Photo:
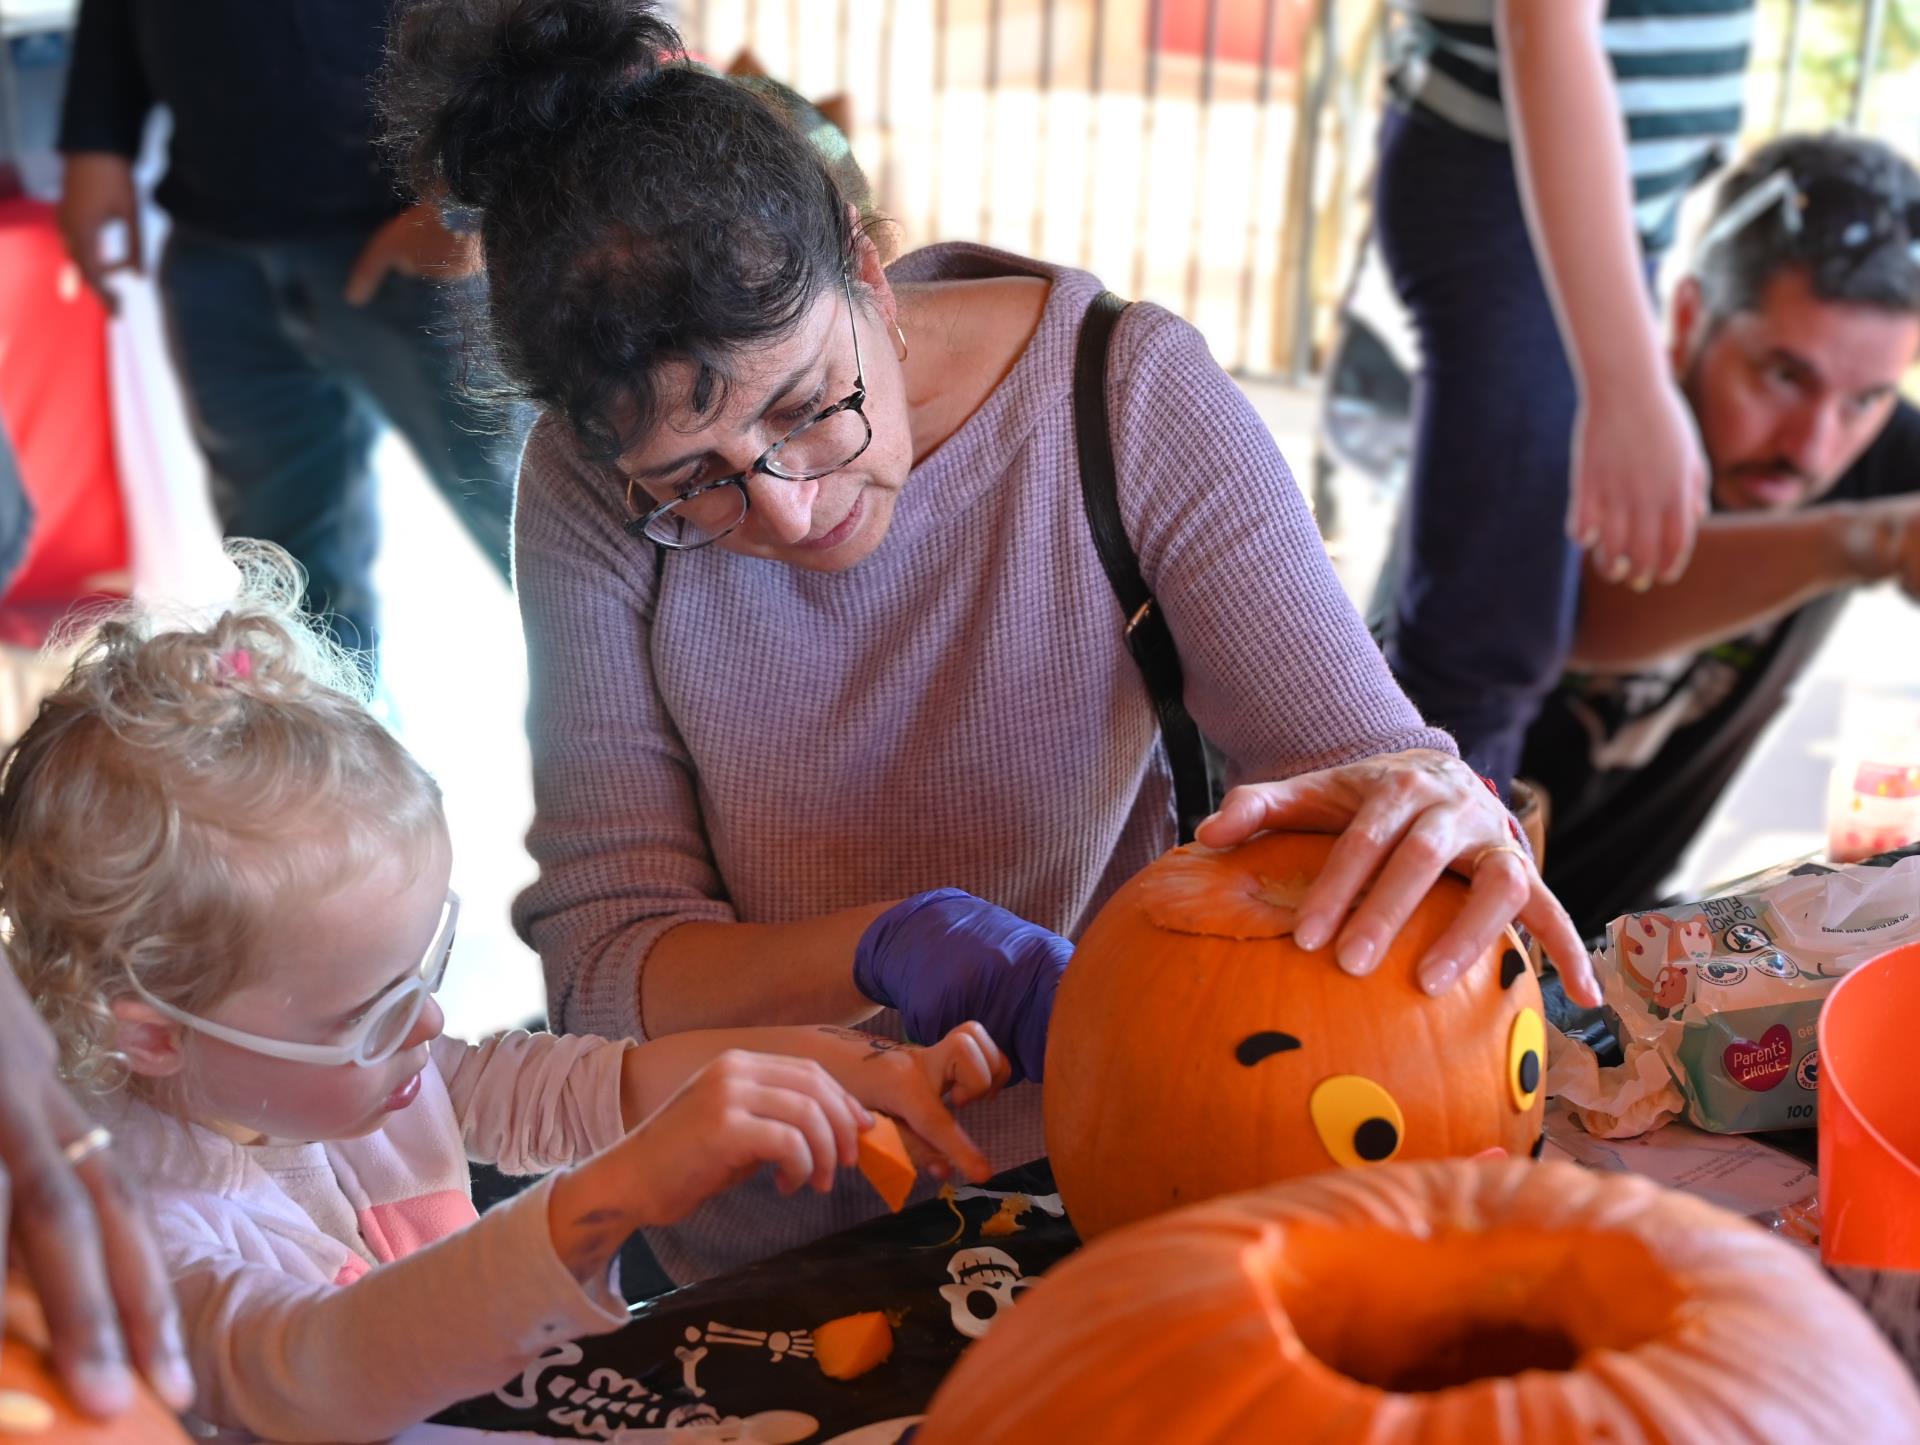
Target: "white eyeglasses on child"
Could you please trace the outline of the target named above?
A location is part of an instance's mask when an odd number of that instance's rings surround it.
[[[264,1037],[193,1015],[160,1001],[130,977],[133,992],[160,1015],[189,1029],[253,1053],[296,1062],[330,1066],[349,1064],[368,1066],[385,1061],[398,1052],[415,1025],[430,995],[436,992],[445,974],[455,934],[459,909],[459,896],[449,889],[436,931],[423,957],[418,973],[402,980],[380,994],[343,1040],[334,1044],[306,1044]]]

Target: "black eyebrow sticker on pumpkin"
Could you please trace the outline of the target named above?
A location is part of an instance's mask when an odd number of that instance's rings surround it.
[[[1500,979],[1503,990],[1511,987],[1528,969],[1525,959],[1515,948],[1508,947],[1503,954],[1500,969]]]
[[[1261,1031],[1248,1036],[1235,1047],[1235,1059],[1243,1066],[1251,1067],[1274,1055],[1300,1049],[1302,1045],[1299,1039],[1287,1033],[1276,1031]]]

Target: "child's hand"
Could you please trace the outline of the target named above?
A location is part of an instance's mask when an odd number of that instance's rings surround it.
[[[980,1022],[970,1020],[956,1027],[933,1045],[910,1050],[913,1060],[940,1098],[953,1110],[994,1096],[1011,1078],[1011,1063]]]
[[[862,1104],[895,1117],[906,1130],[910,1153],[935,1178],[946,1179],[956,1170],[978,1183],[992,1175],[986,1158],[948,1111],[991,1096],[1010,1079],[1011,1064],[981,1024],[967,1021],[930,1046],[920,1047],[847,1029],[825,1028],[819,1032],[841,1041],[845,1048],[831,1046],[820,1056],[828,1069]]]
[[[625,1140],[601,1157],[619,1156],[633,1179],[647,1226],[676,1223],[706,1199],[740,1183],[766,1164],[773,1164],[781,1193],[791,1193],[808,1184],[821,1193],[832,1189],[837,1166],[856,1162],[859,1133],[872,1123],[872,1116],[826,1068],[805,1059],[731,1050],[716,1056]]]

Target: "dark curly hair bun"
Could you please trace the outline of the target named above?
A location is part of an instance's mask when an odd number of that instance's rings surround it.
[[[639,0],[450,0],[412,5],[398,19],[390,39],[391,65],[385,103],[390,138],[401,151],[403,169],[418,193],[434,194],[441,188],[463,206],[488,207],[524,168],[585,124],[609,120],[646,95],[666,65],[685,59],[678,32]]]
[[[795,326],[852,265],[865,186],[850,156],[828,157],[811,142],[793,108],[688,60],[674,30],[639,0],[414,0],[395,22],[383,88],[392,144],[420,195],[445,197],[476,211],[489,284],[480,328],[511,391],[566,419],[587,457],[611,461],[668,410],[687,404],[703,412],[721,404],[739,359]],[[662,396],[657,377],[668,362],[693,363],[692,396]]]

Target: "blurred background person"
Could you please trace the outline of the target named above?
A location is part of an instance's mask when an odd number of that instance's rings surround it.
[[[1704,497],[1704,464],[1684,407],[1664,375],[1648,280],[1687,189],[1714,168],[1739,127],[1752,18],[1749,0],[1401,0],[1409,15],[1379,141],[1376,228],[1383,257],[1419,337],[1422,360],[1401,555],[1385,642],[1393,672],[1428,720],[1451,731],[1472,766],[1509,790],[1527,726],[1558,674],[1570,642],[1581,551],[1592,551],[1601,577],[1645,588],[1683,568]]]
[[[66,242],[83,275],[112,307],[111,272],[146,268],[134,167],[151,112],[164,105],[173,123],[166,166],[155,196],[173,224],[157,269],[171,348],[224,532],[283,544],[308,571],[310,606],[327,615],[342,641],[371,655],[379,637],[372,571],[380,530],[371,456],[383,424],[398,428],[474,540],[504,577],[519,433],[467,398],[454,319],[464,292],[480,285],[478,251],[427,202],[409,203],[377,149],[371,83],[382,54],[391,0],[333,0],[323,5],[214,0],[183,7],[150,0],[82,0],[59,140],[65,163],[59,219]]]
[[[1920,342],[1920,173],[1885,144],[1838,134],[1782,137],[1755,152],[1719,185],[1713,218],[1672,301],[1669,379],[1699,430],[1712,478],[1712,508],[1687,571],[1674,586],[1646,594],[1606,584],[1589,564],[1568,668],[1527,733],[1523,770],[1551,799],[1545,877],[1585,935],[1599,932],[1618,914],[1649,906],[1839,620],[1849,597],[1888,578],[1920,597],[1920,413],[1899,392]]]

